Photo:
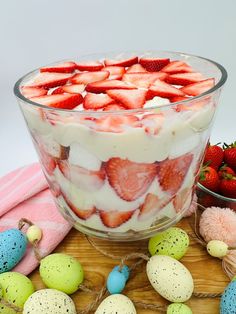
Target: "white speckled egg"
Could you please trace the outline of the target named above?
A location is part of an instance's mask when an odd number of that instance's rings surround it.
[[[190,272],[185,266],[175,259],[171,257],[162,255],[153,255],[147,263],[146,269],[149,280],[154,289],[163,297],[168,300],[172,302],[184,302],[188,300],[192,295],[194,286],[192,277]]]
[[[39,313],[48,314],[76,314],[76,311],[75,306],[73,301],[69,296],[62,292],[57,290],[51,289],[43,289],[37,291],[29,297],[24,306],[23,313],[24,314],[41,314]]]
[[[115,294],[108,296],[99,306],[96,311],[95,314],[136,314],[136,310],[132,302],[129,298],[122,294]]]

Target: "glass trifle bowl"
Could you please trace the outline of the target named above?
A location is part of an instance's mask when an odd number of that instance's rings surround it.
[[[76,229],[89,235],[117,241],[132,241],[146,238],[169,227],[179,221],[190,206],[205,148],[208,142],[221,90],[227,78],[227,73],[221,65],[207,59],[183,53],[152,51],[151,52],[98,54],[81,57],[77,60],[60,62],[36,70],[26,75],[15,84],[14,91],[31,135],[45,175],[57,206],[62,215],[73,224]]]

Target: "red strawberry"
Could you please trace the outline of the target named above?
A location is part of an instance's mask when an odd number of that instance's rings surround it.
[[[181,88],[181,91],[188,95],[193,96],[197,96],[207,91],[213,87],[214,87],[215,82],[214,78],[210,78],[199,82],[187,85]]]
[[[73,94],[79,94],[83,92],[85,88],[85,85],[81,84],[74,84],[70,85],[65,85],[61,87],[56,88],[51,94],[51,95],[58,94],[68,93]]]
[[[220,185],[220,191],[222,195],[227,197],[236,199],[236,176],[230,175],[232,174],[229,174],[225,175],[224,179],[221,180]]]
[[[60,86],[61,87],[58,87],[54,89],[52,90],[54,91],[49,90],[48,94],[51,95],[64,94],[65,93],[64,89]]]
[[[63,194],[64,199],[70,209],[81,219],[86,220],[90,217],[96,212],[96,208],[95,207],[89,208],[91,209],[86,209],[84,210],[80,209],[76,206]]]
[[[103,108],[103,111],[115,111],[122,110],[126,110],[126,109],[125,107],[118,104],[113,104],[109,105]]]
[[[24,97],[29,98],[41,96],[43,96],[47,94],[47,90],[43,88],[32,87],[28,86],[22,86],[21,88],[21,92]]]
[[[53,87],[55,87],[66,84],[66,83],[69,79],[73,77],[73,75],[65,73],[56,73],[44,72],[46,73],[41,73],[36,76],[34,80],[30,85],[32,87],[42,87],[47,89]]]
[[[140,218],[147,215],[151,215],[155,212],[159,211],[161,209],[160,206],[160,202],[159,198],[155,195],[151,193],[148,193],[145,198],[144,204],[140,207],[140,209],[139,218]]]
[[[167,75],[165,73],[157,72],[150,73],[146,72],[147,73],[132,73],[124,74],[122,80],[125,82],[131,83],[132,84],[136,86],[136,87],[147,88],[152,84],[158,79],[160,80],[164,80],[165,79]]]
[[[43,166],[46,171],[50,176],[54,174],[53,173],[56,167],[56,158],[55,158],[45,151],[45,150],[42,145],[39,145],[39,155],[41,159],[42,163]]]
[[[91,128],[95,128],[98,131],[107,132],[120,133],[124,131],[127,127],[134,127],[138,126],[139,121],[137,117],[132,115],[111,115],[107,116],[107,115],[102,117],[94,120],[95,124],[95,126]]]
[[[126,70],[126,73],[138,73],[147,72],[141,64],[135,64],[131,66]]]
[[[84,104],[83,104],[85,109],[89,109],[96,110],[104,107],[113,103],[115,101],[106,94],[99,94],[87,93],[84,99]]]
[[[62,109],[72,109],[74,108],[83,102],[83,98],[82,95],[78,94],[59,94],[55,95],[48,95],[39,97],[35,97],[31,98],[32,101],[45,106]]]
[[[167,76],[166,80],[165,81],[170,84],[178,85],[182,85],[183,86],[198,82],[199,82],[205,79],[204,78],[202,74],[197,72],[193,72],[189,73],[182,73],[174,74]]]
[[[74,76],[71,80],[72,83],[75,84],[86,84],[95,82],[102,81],[109,77],[109,74],[111,74],[107,71],[95,71],[93,72],[89,72],[79,73]]]
[[[169,192],[171,196],[174,195],[178,191],[182,184],[188,171],[191,164],[193,158],[193,154],[188,154],[172,159],[167,159],[157,164],[157,174],[159,183],[163,190]]]
[[[182,210],[183,210],[185,203],[190,195],[190,194],[192,191],[192,190],[188,188],[184,188],[186,189],[183,189],[177,193],[173,200],[173,204],[177,213],[181,211]]]
[[[233,169],[229,167],[225,164],[222,166],[221,166],[219,171],[218,172],[219,178],[222,179],[226,176],[224,175],[230,174],[234,176],[236,176],[236,175]]]
[[[205,155],[203,163],[208,165],[213,168],[217,171],[221,164],[222,164],[224,156],[224,152],[222,148],[220,146],[216,145],[208,145],[205,152]]]
[[[143,124],[145,131],[145,132],[151,135],[157,135],[161,129],[164,121],[164,117],[162,113],[158,113],[160,114],[148,114],[144,116],[143,117],[140,122],[142,126]]]
[[[118,60],[106,59],[104,62],[106,66],[119,66],[128,67],[133,65],[134,64],[138,63],[138,58],[139,57],[135,56],[127,59]]]
[[[123,199],[127,201],[131,201],[135,200],[144,194],[147,190],[153,181],[156,175],[156,171],[157,167],[155,163],[153,164],[149,164],[132,162],[127,159],[111,158],[106,164],[105,168],[109,182],[118,195]]]
[[[113,90],[111,89],[107,91],[107,94],[112,98],[118,102],[119,102],[128,109],[133,109],[142,108],[145,103],[146,99],[146,93],[148,93],[144,90],[131,90],[117,89]]]
[[[153,97],[157,96],[165,98],[171,98],[177,96],[184,96],[184,93],[180,90],[162,81],[158,80],[156,80],[154,84],[150,86],[147,96],[148,99],[152,99]]]
[[[100,217],[104,225],[110,228],[114,228],[118,227],[129,220],[132,216],[134,212],[135,211],[124,211],[126,212],[118,211],[101,211],[103,210],[99,211]]]
[[[51,66],[40,68],[40,72],[49,72],[66,73],[73,73],[76,68],[76,64],[73,62],[65,62],[57,65]]]
[[[125,68],[120,66],[107,66],[103,68],[102,71],[108,71],[110,73],[109,78],[109,79],[113,80],[111,79],[117,79],[117,80],[122,78],[122,77],[125,72]]]
[[[139,63],[147,70],[151,72],[154,72],[162,70],[162,68],[168,65],[170,61],[170,59],[168,58],[165,59],[155,58],[142,57],[141,59],[140,57]]]
[[[203,168],[202,166],[201,172],[199,178],[199,183],[200,183],[205,187],[210,190],[214,192],[216,192],[219,190],[219,186],[220,182],[219,177],[217,171],[213,168],[208,166],[204,166]]]
[[[119,80],[105,80],[103,81],[91,83],[86,86],[86,91],[96,93],[103,93],[110,89],[135,89],[136,87],[130,84],[128,84]]]
[[[229,166],[234,169],[235,172],[236,170],[236,142],[233,143],[229,145],[228,146],[225,142],[224,145],[224,160],[227,164]]]
[[[83,61],[85,62],[80,62],[76,65],[78,70],[83,71],[99,71],[103,68],[103,64],[101,62],[97,61]]]
[[[172,61],[163,68],[162,69],[163,72],[170,74],[180,73],[193,72],[193,71],[192,67],[185,63],[186,62],[180,61]]]
[[[191,101],[191,100],[188,102],[179,104],[173,107],[177,112],[185,111],[189,110],[190,111],[198,111],[202,109],[208,102],[208,100],[206,99],[202,100],[197,100]],[[181,97],[185,99],[182,100],[190,99],[186,97]],[[172,100],[174,99],[176,98],[172,98]]]
[[[179,96],[175,96],[170,99],[170,100],[172,103],[177,102],[183,101],[188,99],[191,97]]]

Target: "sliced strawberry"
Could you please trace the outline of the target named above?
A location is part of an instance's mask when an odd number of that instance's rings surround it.
[[[103,68],[103,64],[101,62],[97,61],[83,61],[85,62],[81,62],[77,63],[77,69],[81,71],[99,71]]]
[[[53,90],[54,91],[49,90],[49,95],[50,95],[64,94],[65,93],[63,87],[58,87]]]
[[[123,132],[126,128],[131,127],[137,127],[139,122],[139,120],[136,116],[132,115],[108,115],[110,116],[106,116],[96,119],[94,128],[98,131],[107,132],[119,133]]]
[[[31,98],[32,101],[40,104],[43,105],[55,108],[66,109],[72,109],[79,105],[79,104],[83,102],[83,98],[82,95],[78,94],[58,94],[56,95],[48,95],[39,97],[35,97]]]
[[[182,61],[171,61],[170,63],[163,68],[162,69],[161,71],[169,74],[182,73],[194,72],[191,66],[190,66],[186,63]]]
[[[156,175],[157,167],[155,163],[153,164],[140,163],[132,162],[127,159],[111,158],[106,164],[105,168],[109,182],[112,187],[121,198],[127,201],[131,201],[135,200],[144,194],[147,190],[153,181]]]
[[[85,88],[85,85],[81,84],[73,84],[69,85],[65,85],[61,87],[56,88],[51,94],[51,95],[58,94],[68,93],[73,94],[79,94],[83,92]]]
[[[135,64],[131,66],[126,70],[126,73],[140,73],[144,72],[144,73],[148,71],[146,70],[145,69],[141,64]]]
[[[115,111],[122,110],[126,110],[126,109],[125,107],[118,104],[112,104],[110,105],[109,105],[104,108],[103,107],[103,111]]]
[[[105,80],[103,81],[91,83],[86,86],[86,91],[96,93],[103,93],[110,89],[134,89],[136,88],[134,85],[128,84],[125,82],[124,82],[117,80]]]
[[[191,101],[190,101],[186,103],[179,104],[172,108],[174,109],[178,112],[185,111],[198,111],[202,109],[208,102],[208,101],[206,98],[205,100]]]
[[[215,83],[214,77],[209,79],[203,80],[203,81],[191,84],[188,85],[181,88],[181,92],[182,91],[186,94],[192,96],[197,96],[207,91],[213,87],[214,87]]]
[[[139,62],[144,68],[150,72],[154,72],[159,71],[164,67],[169,64],[170,60],[169,58],[162,59],[158,58],[151,58],[144,57],[140,58]]]
[[[118,211],[99,211],[100,217],[104,225],[110,228],[114,228],[118,227],[129,220],[132,216],[134,212],[135,211],[124,211],[126,212]]]
[[[133,65],[134,64],[138,63],[138,58],[139,57],[135,56],[127,59],[118,60],[112,59],[106,59],[104,62],[106,66],[119,66],[128,67]]]
[[[74,76],[71,80],[72,83],[75,84],[86,84],[95,82],[102,81],[109,77],[109,74],[111,74],[107,71],[95,71],[93,72],[89,72],[79,73]]]
[[[94,207],[87,209],[84,210],[80,209],[76,206],[63,194],[64,199],[70,209],[81,219],[86,220],[90,217],[96,212],[96,208]]]
[[[183,210],[185,203],[190,195],[192,191],[191,189],[187,188],[184,189],[180,191],[176,195],[173,200],[173,204],[177,213],[181,211],[182,210]]]
[[[163,161],[158,163],[157,168],[157,175],[159,183],[163,190],[164,191],[166,191],[170,193],[170,195],[174,195],[178,191],[182,184],[184,180],[190,166],[193,158],[193,154],[188,154],[172,159],[167,159]]]
[[[130,90],[118,89],[112,90],[112,89],[107,91],[107,94],[112,98],[123,105],[128,109],[133,109],[142,108],[145,103],[146,99],[146,93],[148,93],[144,90]]]
[[[185,95],[184,92],[176,88],[171,85],[160,80],[156,80],[154,84],[150,86],[147,96],[147,99],[151,99],[156,96],[162,97],[165,98],[171,98],[177,96],[183,96]]]
[[[165,80],[167,83],[176,85],[180,85],[184,86],[190,84],[202,81],[204,78],[202,74],[197,72],[191,72],[189,73],[181,73],[169,75]]]
[[[131,83],[132,84],[136,86],[136,87],[147,88],[152,84],[158,79],[160,80],[164,80],[167,76],[165,73],[157,72],[150,73],[146,72],[147,73],[132,73],[124,74],[122,80],[125,82]]]
[[[57,65],[51,66],[40,68],[40,72],[49,72],[66,73],[72,73],[76,68],[76,64],[73,62],[64,62],[62,63]]]
[[[85,109],[90,109],[94,110],[102,108],[113,103],[115,101],[106,94],[99,94],[87,93],[84,99],[84,103],[83,105]]]
[[[189,97],[181,96],[175,96],[171,98],[170,97],[170,101],[173,102],[171,103],[183,101],[189,99]]]
[[[158,113],[160,114],[148,114],[144,116],[143,117],[140,122],[144,127],[145,128],[145,132],[151,135],[157,135],[161,129],[164,121],[164,117],[162,113]]]
[[[73,75],[65,73],[56,73],[44,72],[46,73],[41,73],[36,76],[34,80],[29,86],[34,87],[42,87],[47,89],[53,87],[55,87],[66,84],[69,79],[73,77]]]
[[[42,146],[39,149],[39,155],[41,159],[42,163],[43,166],[48,175],[53,175],[53,173],[56,167],[56,159],[45,151]]]
[[[47,94],[47,90],[43,88],[32,87],[28,86],[22,86],[20,90],[24,97],[29,98],[41,96],[43,96]]]
[[[144,204],[140,207],[140,210],[139,217],[153,214],[153,212],[155,212],[159,210],[159,202],[160,204],[159,198],[155,195],[151,193],[148,193],[145,198]]]
[[[120,66],[107,66],[103,68],[102,71],[108,71],[110,73],[109,78],[109,79],[114,80],[112,79],[117,79],[117,80],[122,78],[122,77],[125,72],[125,68]]]

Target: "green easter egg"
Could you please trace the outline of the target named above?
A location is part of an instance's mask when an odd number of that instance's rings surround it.
[[[170,304],[167,309],[167,314],[192,314],[192,310],[186,305],[181,303],[172,303],[174,304]]]
[[[83,281],[84,275],[82,267],[79,261],[73,257],[65,254],[56,253],[49,255],[43,259],[41,261],[39,270],[41,278],[45,285],[49,288],[58,290],[63,292],[67,294],[71,294],[78,290],[79,286]]]
[[[185,254],[188,248],[189,244],[189,238],[187,234],[184,230],[181,229],[176,227],[173,227],[168,229],[163,232],[159,233],[153,237],[149,239],[149,241],[148,248],[151,255],[166,255],[174,258],[178,260],[182,258]]]
[[[232,281],[236,281],[236,277],[235,275],[232,279]]]
[[[2,299],[3,295],[3,289],[1,285],[0,286],[0,299]]]
[[[2,288],[2,295],[5,301],[6,301],[20,308],[23,308],[24,304],[30,295],[34,293],[34,287],[30,279],[23,275],[19,273],[15,272],[8,272],[0,274],[0,284]],[[3,314],[15,314],[16,312],[8,307],[0,303],[0,313]]]
[[[221,258],[222,258],[227,255],[228,249],[228,245],[225,243],[221,241],[217,240],[211,240],[207,245],[207,250],[210,255],[214,257]]]

